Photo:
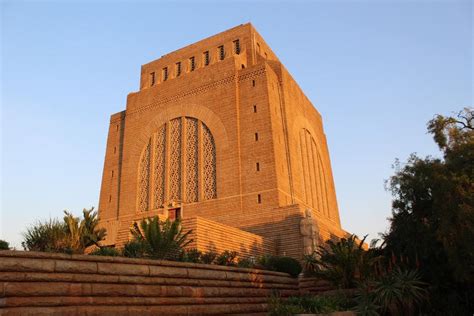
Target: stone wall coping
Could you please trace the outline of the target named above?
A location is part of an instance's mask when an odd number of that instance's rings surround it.
[[[172,261],[149,259],[143,259],[119,257],[84,255],[55,253],[11,250],[2,250],[0,253],[0,261],[2,257],[17,258],[44,259],[80,261],[114,263],[131,264],[142,265],[161,266],[181,268],[185,268],[220,271],[237,272],[250,273],[260,275],[267,275],[293,278],[287,273],[264,270],[224,266],[214,265],[208,264],[188,263]]]

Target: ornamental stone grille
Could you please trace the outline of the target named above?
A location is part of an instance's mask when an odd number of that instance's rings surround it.
[[[162,208],[165,203],[173,201],[181,201],[189,203],[217,198],[216,181],[216,152],[214,139],[208,127],[202,122],[195,118],[189,117],[179,117],[171,120],[162,125],[150,138],[143,152],[139,166],[138,211],[146,211],[152,209]],[[148,201],[153,201],[151,206]]]

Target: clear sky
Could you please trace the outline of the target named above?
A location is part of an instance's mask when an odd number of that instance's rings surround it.
[[[392,196],[384,190],[384,182],[393,172],[391,166],[397,157],[404,161],[412,151],[422,155],[440,155],[426,130],[426,123],[435,113],[449,114],[473,103],[473,46],[473,6],[471,1],[260,1],[170,2],[135,1],[32,2],[1,1],[1,204],[0,237],[19,247],[25,227],[36,220],[62,216],[62,210],[67,209],[79,215],[83,207],[97,206],[104,158],[109,116],[125,109],[127,94],[139,88],[140,66],[174,50],[242,23],[251,22],[282,61],[323,117],[332,163],[341,219],[344,228],[359,235],[370,234],[369,239],[386,230]]]

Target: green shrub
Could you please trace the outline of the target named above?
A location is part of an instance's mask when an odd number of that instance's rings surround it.
[[[217,265],[230,266],[234,266],[236,265],[235,261],[237,256],[237,252],[233,251],[229,251],[227,250],[223,252],[216,257],[215,262]]]
[[[309,313],[316,314],[328,314],[334,312],[347,310],[353,307],[355,302],[340,293],[335,295],[324,295],[314,296],[310,295],[289,297],[285,299],[274,295],[273,294],[269,301],[269,315],[289,315]]]
[[[216,258],[218,254],[212,250],[207,252],[202,253],[201,258],[201,262],[205,264],[213,264],[216,259]]]
[[[112,257],[120,256],[121,254],[116,248],[110,247],[99,247],[90,253],[89,255],[102,256],[114,256]]]
[[[297,314],[301,314],[305,312],[303,308],[300,306],[288,304],[285,301],[285,300],[274,294],[269,298],[268,305],[268,315],[273,316],[288,316]]]
[[[142,241],[136,240],[131,240],[126,243],[123,248],[122,251],[123,256],[130,258],[142,258],[146,256],[146,246]]]
[[[302,270],[302,266],[296,259],[289,257],[284,257],[268,255],[264,255],[257,259],[257,267],[259,267],[267,270],[287,273],[294,277],[296,277],[300,274]]]
[[[288,273],[289,274],[294,277],[296,277],[300,274],[302,270],[302,266],[301,265],[296,259],[289,257],[273,257],[272,262],[272,264],[275,269],[275,271]]]
[[[255,262],[251,257],[250,259],[244,258],[239,258],[237,262],[237,266],[243,268],[254,268],[255,266]]]
[[[51,219],[48,221],[38,222],[27,228],[26,232],[23,233],[24,239],[22,245],[25,250],[34,251],[59,252],[72,253],[83,253],[86,248],[93,245],[98,245],[99,242],[104,239],[106,234],[105,229],[98,227],[98,220],[97,213],[92,209],[83,209],[83,218],[81,219],[66,211],[63,220]]]
[[[66,224],[56,219],[52,219],[43,222],[39,221],[27,228],[26,232],[23,233],[24,240],[22,243],[23,249],[30,251],[59,252],[65,252],[67,247],[66,242],[67,233],[66,232]]]
[[[183,250],[180,257],[180,261],[186,262],[197,263],[202,263],[202,258],[201,258],[203,254],[202,252],[194,248],[192,249]]]
[[[0,241],[0,250],[9,250],[9,243],[7,241],[1,240]]]

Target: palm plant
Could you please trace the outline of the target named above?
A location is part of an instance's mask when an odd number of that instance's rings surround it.
[[[144,245],[145,253],[149,256],[156,259],[174,260],[178,258],[181,251],[193,241],[187,238],[191,232],[191,230],[183,233],[179,220],[171,221],[168,219],[165,221],[160,221],[158,217],[156,216],[152,218],[143,219],[140,224],[134,223],[131,229],[131,232],[136,242],[142,243]]]
[[[316,252],[310,255],[305,256],[306,272],[329,281],[339,288],[351,288],[355,287],[357,281],[364,278],[370,272],[372,267],[379,258],[373,257],[371,253],[366,252],[363,248],[366,237],[359,241],[354,234],[347,238],[342,238],[336,242],[328,240],[325,246],[320,246]]]
[[[405,270],[397,267],[384,275],[371,280],[367,280],[359,284],[356,300],[358,304],[354,311],[361,315],[376,315],[380,314],[387,315],[414,315],[415,307],[420,305],[425,299],[428,293],[425,288],[426,284],[420,281],[420,278],[416,270]]]
[[[106,234],[106,230],[103,228],[98,228],[98,224],[99,220],[97,214],[93,207],[90,210],[83,209],[83,219],[74,216],[65,210],[64,222],[66,226],[67,238],[66,237],[68,248],[75,253],[84,253],[84,250],[92,245],[99,246],[99,242],[105,238]]]

